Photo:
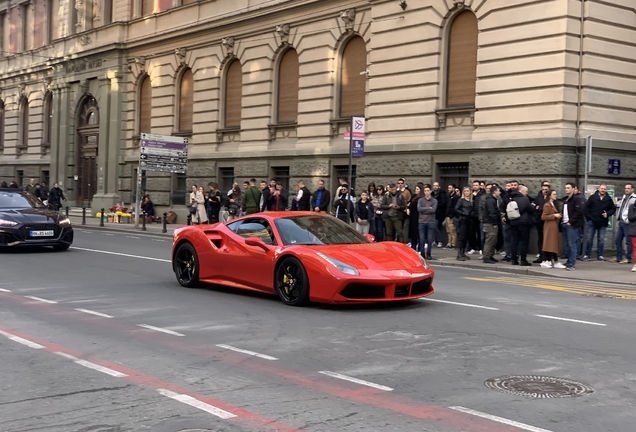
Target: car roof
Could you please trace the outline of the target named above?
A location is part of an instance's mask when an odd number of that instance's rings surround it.
[[[24,194],[28,193],[18,188],[0,188],[0,191],[5,192],[9,192],[23,194]]]
[[[249,218],[259,217],[263,217],[271,219],[276,219],[285,217],[300,216],[312,216],[329,217],[330,215],[322,213],[307,211],[269,211],[267,212],[260,212],[247,215],[241,217],[231,221],[226,222],[228,223]]]

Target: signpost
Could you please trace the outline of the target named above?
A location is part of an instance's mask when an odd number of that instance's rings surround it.
[[[352,157],[360,157],[364,156],[365,125],[365,117],[351,117],[350,133],[345,132],[345,139],[349,139],[349,155],[348,178],[349,190],[352,191]]]
[[[592,136],[586,136],[586,143],[585,164],[584,183],[587,188],[588,179],[588,175],[592,170],[592,153],[593,141]]]
[[[144,171],[167,172],[172,173],[187,173],[188,151],[188,138],[154,134],[142,133],[140,143],[140,157],[137,182],[137,188],[135,210],[135,228],[139,227],[141,189],[143,172]]]

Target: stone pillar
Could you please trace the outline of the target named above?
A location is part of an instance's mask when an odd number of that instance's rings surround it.
[[[61,183],[60,187],[66,191],[70,185],[66,184],[66,179],[70,173],[67,172],[67,157],[69,150],[69,145],[68,141],[70,122],[69,114],[71,111],[69,105],[69,100],[70,86],[66,83],[59,84],[59,103],[57,113],[54,113],[54,118],[59,118],[55,124],[59,126],[54,135],[57,141],[57,148],[52,159],[52,166],[56,165],[56,177],[51,177],[52,182],[56,182]]]
[[[52,132],[50,138],[50,178],[51,182],[58,181],[59,175],[60,140],[60,135],[59,137],[61,120],[60,116],[62,111],[61,102],[62,89],[60,85],[53,86],[53,98],[52,117],[49,121],[51,122],[51,130]],[[50,188],[53,185],[49,185]]]
[[[109,73],[110,83],[110,107],[108,129],[109,142],[108,145],[109,151],[106,169],[108,170],[106,187],[108,192],[120,199],[118,185],[118,162],[122,139],[124,139],[124,111],[122,101],[122,97],[126,85],[123,74],[118,72],[114,73]]]

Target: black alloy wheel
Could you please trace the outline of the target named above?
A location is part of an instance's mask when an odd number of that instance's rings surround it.
[[[276,290],[279,296],[284,303],[291,306],[301,306],[309,303],[309,282],[307,274],[303,266],[299,260],[293,257],[287,257],[282,259],[276,270],[275,281]]]
[[[57,252],[65,251],[69,249],[71,245],[69,244],[63,243],[59,243],[61,244],[54,245],[53,248],[54,251],[59,251]]]
[[[198,283],[199,267],[198,257],[194,248],[190,243],[183,243],[178,248],[175,254],[174,263],[174,271],[178,281],[183,287],[191,288],[196,287]]]

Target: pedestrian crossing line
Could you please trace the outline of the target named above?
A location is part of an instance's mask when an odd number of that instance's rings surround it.
[[[511,285],[534,288],[556,291],[571,293],[582,295],[605,297],[628,300],[636,300],[636,291],[627,289],[605,287],[597,285],[582,283],[552,284],[545,281],[538,281],[525,278],[494,277],[488,278],[465,277],[464,279],[473,281]]]

